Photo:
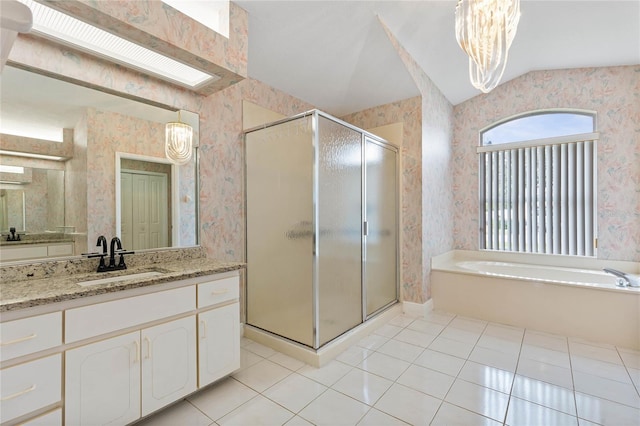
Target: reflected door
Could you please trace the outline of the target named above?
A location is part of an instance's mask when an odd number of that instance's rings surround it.
[[[366,205],[365,212],[367,227],[365,239],[365,257],[364,266],[365,278],[366,312],[367,318],[397,299],[397,228],[397,174],[396,151],[386,146],[377,143],[367,138],[365,150],[366,164]]]
[[[121,239],[125,249],[137,250],[164,247],[168,246],[168,217],[167,176],[162,174],[153,174],[121,172]]]

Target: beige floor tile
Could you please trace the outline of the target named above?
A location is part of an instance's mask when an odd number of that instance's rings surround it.
[[[316,381],[328,387],[332,385],[349,372],[353,367],[350,366],[339,361],[334,360],[319,368],[314,367],[307,365],[298,370],[297,373]]]
[[[270,400],[260,395],[252,399],[217,421],[220,426],[244,426],[248,425],[257,426],[262,426],[283,425],[294,416],[294,414]]]
[[[379,400],[376,404],[375,408],[412,425],[429,424],[435,415],[441,403],[441,400],[404,386],[399,384],[394,384]]]
[[[488,366],[476,363],[471,361],[467,361],[460,372],[458,378],[504,393],[510,393],[514,379],[514,373]]]
[[[378,347],[377,352],[384,354],[409,362],[413,361],[423,352],[424,348],[400,341],[393,339],[391,339],[379,348]]]
[[[504,420],[509,399],[509,395],[458,379],[454,383],[446,397],[445,401],[455,405],[500,422]]]
[[[315,425],[325,425],[329,426],[338,425],[355,425],[363,418],[370,408],[369,406],[331,389],[328,390],[303,409],[298,415]]]
[[[285,368],[277,364],[266,359],[265,359],[249,367],[234,374],[233,377],[240,382],[258,392],[262,392],[272,386],[292,373],[291,370]]]
[[[371,406],[382,396],[393,383],[392,381],[368,372],[358,369],[353,369],[346,375],[332,386],[332,389],[351,397],[359,401]]]
[[[159,412],[136,424],[136,426],[174,426],[178,424],[187,424],[193,426],[208,426],[213,424],[213,420],[208,417],[195,407],[186,401],[181,401]]]
[[[466,360],[439,352],[426,349],[414,362],[414,364],[440,372],[454,377],[458,375]]]
[[[258,393],[232,378],[227,378],[220,382],[214,384],[189,397],[188,400],[196,407],[213,420],[217,420],[251,399]]]
[[[390,380],[395,380],[409,367],[410,363],[387,355],[376,352],[365,359],[359,366],[360,369],[380,376]]]
[[[576,415],[576,409],[574,391],[545,382],[518,375],[516,375],[512,391],[512,396],[532,402],[574,416]]]
[[[578,426],[577,417],[520,399],[512,397],[510,400],[505,424],[511,426],[527,425],[554,426]]]
[[[292,374],[265,391],[263,395],[286,408],[294,413],[297,413],[326,390],[327,387],[317,382],[299,374]]]
[[[380,411],[374,408],[372,408],[363,418],[358,424],[358,426],[403,426],[408,424],[398,419]]]
[[[431,426],[500,426],[502,423],[454,405],[444,402],[443,403],[431,424]]]
[[[573,389],[573,382],[571,370],[553,365],[540,362],[528,359],[520,359],[518,364],[517,373],[524,376],[556,385],[562,387],[569,389]]]
[[[419,391],[440,399],[443,399],[453,383],[455,378],[446,374],[415,365],[412,365],[398,378],[397,383]]]
[[[634,426],[640,424],[640,410],[621,404],[594,396],[583,394],[577,391],[575,394],[577,407],[577,411],[579,419],[583,419],[603,425],[626,426]]]

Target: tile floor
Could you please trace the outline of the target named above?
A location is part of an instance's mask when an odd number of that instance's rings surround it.
[[[242,339],[242,368],[232,376],[145,420],[138,425],[356,425],[558,425],[640,425],[640,352],[582,340],[490,323],[434,311],[425,319],[400,315],[344,352],[324,367],[317,369],[250,340]]]

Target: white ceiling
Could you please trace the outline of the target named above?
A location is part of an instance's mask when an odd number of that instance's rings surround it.
[[[454,28],[455,0],[389,1],[282,1],[238,0],[237,4],[249,12],[249,76],[310,103],[321,109],[338,116],[418,95],[418,91],[386,35],[380,22],[384,22],[390,30],[452,104],[456,105],[481,93],[469,83],[467,58],[456,42]],[[520,24],[509,54],[509,59],[502,83],[533,70],[640,64],[640,0],[571,1],[549,0],[522,0]]]

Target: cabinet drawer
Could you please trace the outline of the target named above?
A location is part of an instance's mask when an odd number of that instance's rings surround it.
[[[239,277],[236,276],[203,283],[198,285],[198,307],[200,308],[213,305],[227,301],[239,298]]]
[[[55,312],[53,313],[7,322],[0,324],[0,360],[3,361],[54,347],[62,344],[62,312]]]
[[[61,354],[55,355],[6,369],[0,370],[1,395],[0,422],[3,423],[43,407],[59,402],[61,398]]]
[[[69,343],[149,322],[177,315],[195,309],[195,287],[191,286],[123,299],[76,308],[65,311],[65,342]]]
[[[62,409],[58,409],[32,419],[20,424],[20,426],[62,426]]]

